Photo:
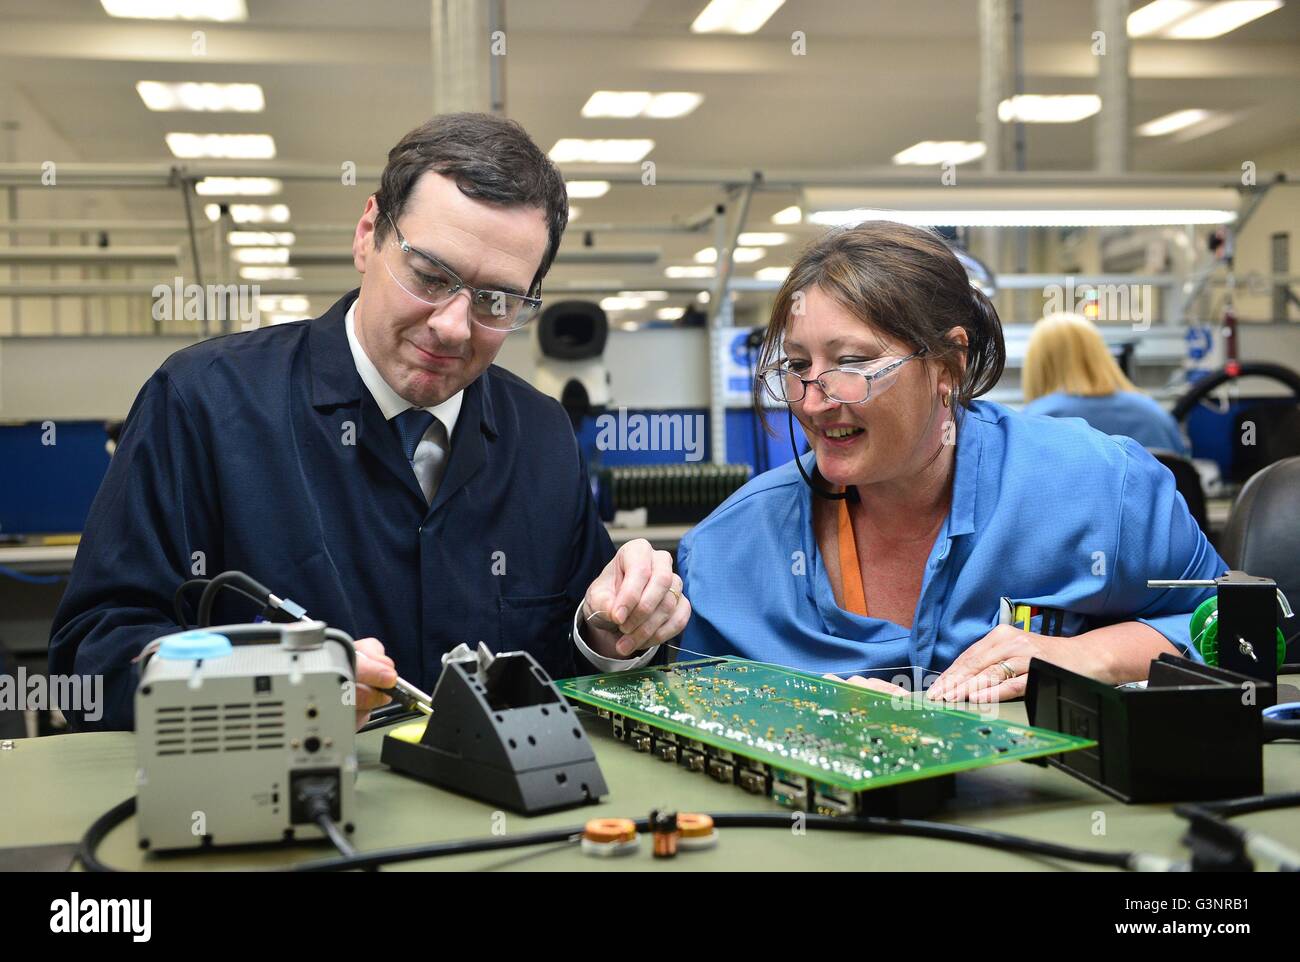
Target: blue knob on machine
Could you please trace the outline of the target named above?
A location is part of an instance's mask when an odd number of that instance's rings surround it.
[[[227,636],[219,633],[203,630],[193,630],[166,636],[162,640],[156,656],[164,659],[175,660],[189,660],[218,658],[231,654],[232,644]]]

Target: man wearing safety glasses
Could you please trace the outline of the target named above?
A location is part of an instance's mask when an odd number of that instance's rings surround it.
[[[636,664],[625,656],[679,635],[691,613],[669,555],[638,539],[615,551],[599,517],[571,426],[561,406],[492,363],[510,333],[524,328],[541,312],[541,287],[567,223],[567,195],[560,173],[517,124],[483,114],[435,116],[390,150],[379,188],[366,202],[351,244],[361,284],[318,318],[205,341],[169,357],[138,395],[90,517],[51,637],[51,671],[105,676],[104,729],[132,726],[133,660],[150,640],[178,630],[172,595],[185,580],[239,568],[310,613],[358,638],[358,725],[400,676],[427,691],[437,682],[442,655],[460,643],[529,652],[555,677]],[[213,623],[248,621],[257,610],[236,596],[220,598]]]

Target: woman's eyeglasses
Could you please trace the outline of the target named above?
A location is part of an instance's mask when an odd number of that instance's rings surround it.
[[[902,358],[879,358],[870,362],[833,368],[814,378],[805,378],[791,365],[807,363],[787,360],[760,373],[760,378],[765,390],[774,400],[788,404],[803,400],[810,384],[817,384],[827,399],[835,403],[862,404],[875,394],[883,392],[903,364],[926,353],[924,348]]]

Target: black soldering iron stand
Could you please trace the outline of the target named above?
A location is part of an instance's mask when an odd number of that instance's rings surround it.
[[[523,814],[535,814],[598,801],[609,792],[587,736],[570,705],[559,692],[549,676],[527,651],[507,652],[493,656],[481,643],[476,653],[463,647],[447,657],[431,699],[432,713],[420,742],[405,741],[388,734],[384,741],[380,760],[394,769],[439,786]]]

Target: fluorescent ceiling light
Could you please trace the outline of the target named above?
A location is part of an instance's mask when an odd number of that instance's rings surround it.
[[[648,118],[659,119],[675,119],[690,114],[701,104],[704,98],[701,93],[682,91],[656,93],[642,115]]]
[[[723,32],[747,34],[756,32],[783,4],[785,0],[712,0],[691,24],[691,31],[696,33]]]
[[[189,159],[271,159],[277,155],[274,140],[270,134],[227,134],[170,132],[164,137],[168,146],[176,158]]]
[[[903,165],[937,165],[945,163],[962,164],[981,158],[986,152],[986,145],[982,142],[950,141],[922,141],[894,155],[892,159],[894,164]]]
[[[649,301],[659,301],[666,300],[669,295],[667,291],[661,290],[647,290],[645,291],[620,291],[617,296],[631,298],[637,298]]]
[[[669,321],[679,320],[685,314],[685,309],[681,307],[669,307],[656,310],[655,315],[658,320]]]
[[[568,210],[568,222],[572,223],[574,221],[581,215],[581,208],[573,205],[569,205]]]
[[[1239,119],[1240,115],[1236,113],[1220,112],[1212,112],[1210,117],[1199,123],[1178,132],[1173,136],[1173,143],[1184,143],[1216,132],[1232,125]]]
[[[310,311],[310,303],[308,298],[300,295],[261,295],[256,300],[259,311],[277,311],[304,314]]]
[[[234,230],[227,233],[227,241],[233,246],[287,246],[295,244],[295,236],[293,232],[285,231],[272,232],[268,231],[256,231]]]
[[[709,266],[670,266],[665,269],[665,276],[672,279],[693,279],[712,278],[716,276],[716,268]]]
[[[760,260],[766,256],[767,252],[763,247],[741,247],[737,246],[733,253],[733,260],[737,263],[750,263]],[[718,257],[716,248],[710,247],[696,252],[693,259],[699,264],[716,264]]]
[[[778,232],[744,232],[739,235],[738,240],[739,245],[749,247],[772,246],[779,246],[790,241],[790,234]]]
[[[1213,38],[1223,35],[1282,7],[1284,0],[1222,0],[1213,3],[1206,0],[1156,0],[1131,13],[1127,21],[1129,36],[1188,40]]]
[[[155,111],[259,112],[265,109],[264,91],[257,83],[222,83],[139,81],[136,85],[137,92],[148,109]]]
[[[654,141],[646,138],[606,139],[560,138],[547,154],[554,163],[635,163],[640,161],[653,149]]]
[[[1039,95],[1025,94],[1011,97],[1000,102],[998,109],[998,119],[1004,123],[1073,123],[1094,115],[1101,109],[1101,98],[1094,94],[1064,95]]]
[[[1202,0],[1155,0],[1129,14],[1127,21],[1127,32],[1130,37],[1144,37],[1158,35],[1171,26],[1193,13],[1203,9],[1207,4]]]
[[[276,178],[252,177],[206,177],[196,183],[196,192],[203,196],[267,196],[279,194],[282,189],[282,182]]]
[[[1164,32],[1163,36],[1172,39],[1211,39],[1225,34],[1278,9],[1283,6],[1282,0],[1227,0],[1215,4],[1180,21]]]
[[[611,312],[637,310],[644,309],[647,305],[647,301],[643,298],[616,296],[609,296],[600,300],[600,306],[603,310]]]
[[[606,181],[566,181],[566,190],[569,198],[592,199],[604,196],[610,190],[610,182]]]
[[[288,263],[290,253],[288,248],[245,247],[233,251],[234,259],[239,263],[249,265],[270,265],[274,264],[283,265]]]
[[[1138,126],[1137,133],[1142,136],[1151,137],[1163,136],[1172,133],[1201,122],[1210,116],[1210,111],[1198,108],[1176,111],[1157,118]]]
[[[580,112],[582,116],[588,118],[628,118],[641,117],[657,119],[671,119],[687,115],[696,109],[704,99],[701,93],[680,91],[655,93],[648,91],[621,91],[602,90],[594,92]]]
[[[632,118],[640,115],[648,105],[652,96],[649,91],[624,91],[598,90],[592,94],[581,110],[581,116],[588,118]]]
[[[240,279],[269,281],[278,280],[301,280],[301,274],[296,268],[290,267],[264,266],[242,266],[239,271]]]
[[[948,226],[997,227],[1120,226],[1172,226],[1225,224],[1235,220],[1236,213],[1226,210],[1198,209],[1170,209],[980,210],[939,210],[915,211],[856,209],[816,211],[809,218],[814,223],[827,226],[853,225],[868,220],[884,220],[925,227]]]
[[[783,225],[789,225],[801,223],[802,219],[802,213],[801,208],[797,205],[791,205],[779,211],[773,215],[771,219],[774,224]]]
[[[282,204],[269,205],[249,204],[231,204],[229,207],[231,218],[235,223],[261,223],[265,222],[286,223],[290,220],[289,206]],[[210,203],[204,206],[205,213],[209,220],[214,222],[220,219],[220,204]]]
[[[784,281],[791,269],[789,266],[772,266],[762,268],[756,271],[754,275],[756,279],[768,281]]]
[[[101,5],[108,15],[121,18],[232,21],[246,21],[248,16],[244,0],[101,0]]]

